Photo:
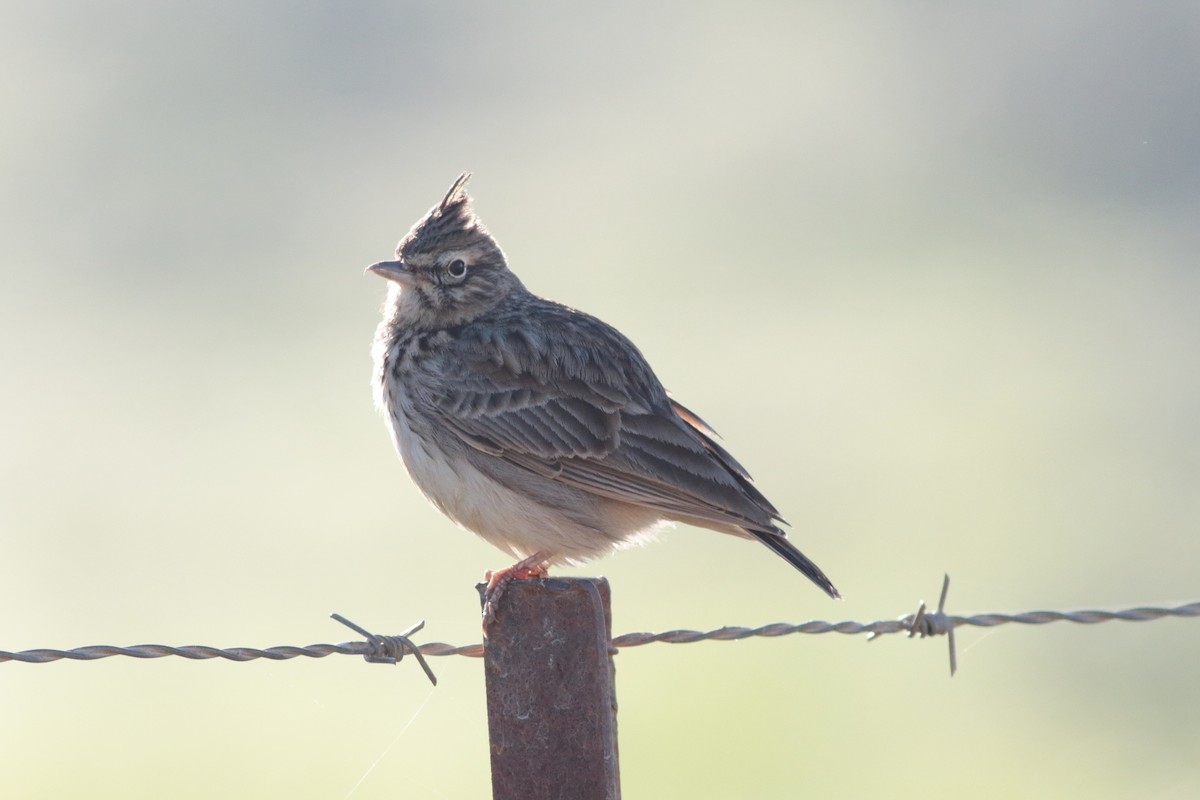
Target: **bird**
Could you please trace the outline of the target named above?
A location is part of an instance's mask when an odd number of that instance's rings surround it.
[[[615,328],[586,313],[531,293],[508,265],[504,252],[477,216],[466,186],[470,173],[461,174],[442,199],[398,242],[394,259],[374,263],[365,270],[389,281],[372,348],[374,397],[412,482],[440,512],[517,560],[510,568],[488,572],[484,620],[494,617],[502,591],[511,580],[545,576],[550,566],[579,564],[653,537],[665,524],[684,523],[760,542],[835,599],[841,596],[826,574],[787,539],[780,513],[754,485],[748,472],[717,440],[716,431],[668,393],[638,348]]]

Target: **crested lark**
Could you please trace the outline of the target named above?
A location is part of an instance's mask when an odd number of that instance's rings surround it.
[[[373,348],[375,397],[413,482],[441,512],[520,561],[509,569],[489,574],[492,603],[511,578],[545,574],[547,565],[582,562],[639,539],[664,522],[679,521],[762,542],[834,598],[839,593],[820,569],[785,538],[778,510],[752,485],[748,472],[714,439],[715,433],[696,415],[670,398],[636,346],[614,328],[587,314],[532,295],[507,265],[504,254],[474,213],[464,174],[396,247],[396,260],[377,263],[367,269],[390,282]]]

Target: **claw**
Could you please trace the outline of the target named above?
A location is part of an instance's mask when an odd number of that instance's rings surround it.
[[[484,592],[483,625],[485,631],[495,618],[499,601],[508,585],[511,581],[547,577],[549,565],[544,554],[539,552],[522,560],[511,566],[500,570],[489,570],[485,573],[486,587]]]

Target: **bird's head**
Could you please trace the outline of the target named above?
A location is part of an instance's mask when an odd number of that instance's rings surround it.
[[[453,184],[443,200],[432,208],[397,245],[395,261],[385,261],[369,266],[366,271],[390,280],[389,304],[406,326],[421,329],[434,329],[460,325],[484,314],[522,284],[508,268],[503,252],[475,214],[465,186],[471,174],[463,173]]]

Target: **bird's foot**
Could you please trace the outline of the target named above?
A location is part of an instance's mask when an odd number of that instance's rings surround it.
[[[500,570],[488,570],[485,575],[486,587],[484,592],[483,625],[485,630],[495,617],[499,601],[509,583],[515,580],[547,577],[549,567],[545,554],[539,552],[522,560],[511,566]]]

